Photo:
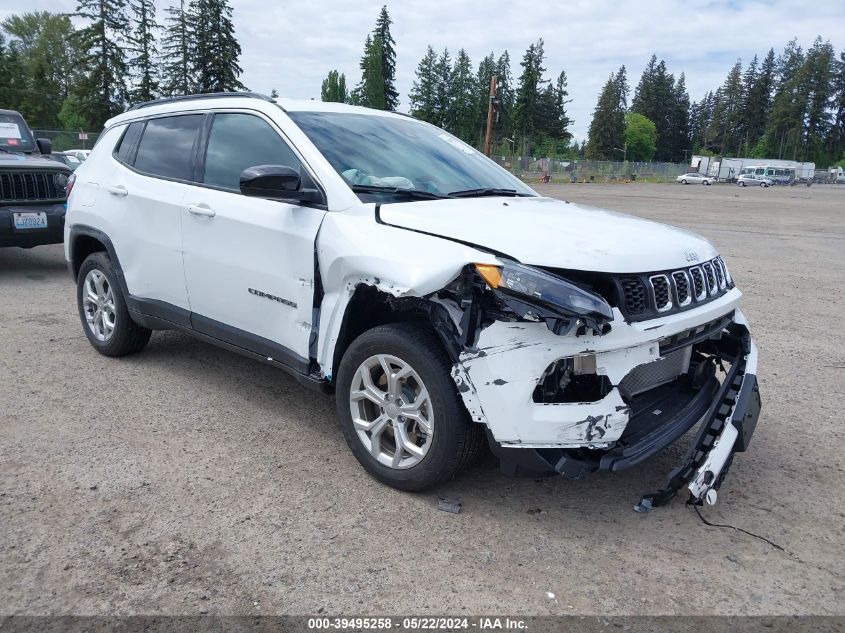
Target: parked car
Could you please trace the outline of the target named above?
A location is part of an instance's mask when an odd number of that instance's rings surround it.
[[[676,178],[676,182],[686,185],[687,184],[700,184],[709,186],[712,182],[711,178],[700,173],[690,172],[679,176]]]
[[[740,187],[751,186],[757,186],[765,188],[774,185],[773,181],[770,178],[753,174],[741,174],[737,179],[737,183]]]
[[[71,170],[75,170],[83,162],[78,159],[75,154],[69,154],[65,152],[52,152],[50,156],[52,159],[68,166]]]
[[[74,156],[81,162],[84,162],[88,157],[91,153],[92,150],[88,149],[70,149],[72,150],[67,150],[63,153]]]
[[[35,139],[22,116],[17,112],[9,110],[0,110],[0,247],[18,246],[27,248],[44,244],[60,243],[63,238],[66,195],[66,188],[71,171],[66,165],[50,159],[51,143],[48,139]]]
[[[159,100],[109,119],[92,155],[74,174],[64,248],[76,283],[80,323],[93,348],[109,357],[142,351],[154,330],[175,329],[283,369],[317,390],[335,392],[340,429],[360,464],[377,479],[402,490],[419,490],[444,482],[489,443],[505,471],[514,474],[560,473],[575,479],[597,470],[625,470],[661,450],[701,421],[697,445],[662,492],[646,499],[657,506],[686,486],[694,500],[713,500],[734,452],[746,450],[758,418],[757,352],[739,304],[742,297],[714,245],[693,233],[641,219],[543,197],[476,150],[439,128],[398,114],[318,101],[271,100],[257,95],[231,93]]]

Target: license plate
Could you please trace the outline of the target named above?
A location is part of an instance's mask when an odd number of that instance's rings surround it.
[[[15,228],[20,230],[35,229],[48,228],[47,214],[43,212],[37,213],[14,213],[13,215]]]

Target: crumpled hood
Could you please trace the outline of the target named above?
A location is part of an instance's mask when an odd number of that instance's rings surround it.
[[[58,171],[70,172],[69,168],[62,163],[39,155],[34,155],[19,153],[12,153],[0,152],[0,169],[10,168],[13,169],[54,169]]]
[[[717,251],[707,240],[689,231],[620,213],[543,197],[523,198],[484,197],[476,198],[385,204],[380,207],[380,219],[387,224],[428,233],[494,250],[530,265],[600,272],[648,272],[678,268],[717,257]]]

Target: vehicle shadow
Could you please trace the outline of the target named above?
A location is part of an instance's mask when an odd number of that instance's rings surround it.
[[[334,397],[316,393],[281,370],[175,332],[159,332],[154,334],[149,347],[140,354],[123,360],[143,366],[158,365],[174,375],[174,383],[201,384],[202,390],[222,397],[227,400],[249,402],[251,408],[259,407],[257,414],[261,419],[278,421],[279,443],[283,445],[282,435],[292,432],[314,441],[328,454],[347,455],[348,477],[360,478],[362,485],[382,486],[370,478],[354,459],[346,444],[336,421]],[[414,496],[434,501],[438,496],[462,501],[465,511],[495,514],[541,514],[552,509],[556,512],[567,508],[599,512],[610,509],[631,514],[642,494],[660,489],[665,483],[666,476],[683,458],[687,444],[683,439],[658,455],[635,467],[620,473],[597,472],[579,481],[567,480],[560,476],[519,478],[505,476],[500,472],[497,459],[488,451],[475,463],[441,486]],[[681,505],[686,498],[682,490],[675,504]],[[385,495],[407,495],[402,492],[390,490]]]
[[[23,278],[33,281],[41,281],[58,276],[64,276],[69,284],[71,280],[63,254],[62,245],[50,245],[25,249],[14,247],[0,248],[0,282],[10,279],[17,280]]]

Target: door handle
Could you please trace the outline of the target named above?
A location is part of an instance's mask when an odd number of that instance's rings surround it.
[[[195,216],[204,217],[214,217],[217,213],[215,211],[206,205],[202,204],[197,205],[190,205],[187,209],[189,213]]]
[[[120,197],[124,197],[128,195],[128,190],[122,184],[117,186],[106,186],[105,188],[108,193]]]

